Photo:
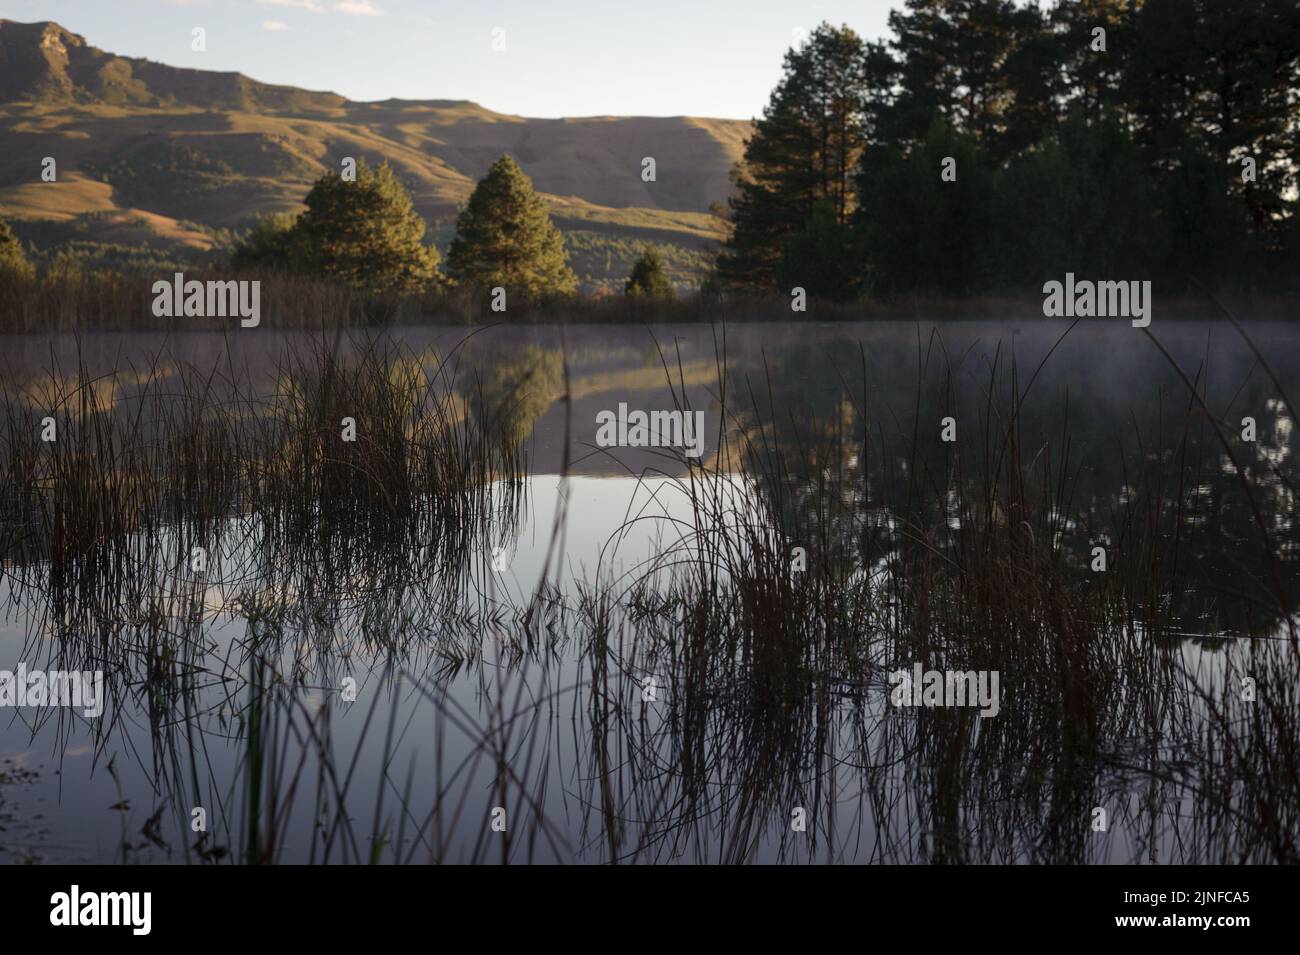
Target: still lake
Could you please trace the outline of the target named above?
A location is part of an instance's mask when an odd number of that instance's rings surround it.
[[[373,515],[346,547],[318,526],[330,501],[305,506],[313,544],[282,552],[267,544],[277,519],[234,500],[202,530],[156,530],[106,556],[59,558],[58,515],[7,508],[0,529],[0,669],[102,669],[110,689],[102,718],[64,707],[0,707],[0,861],[1119,862],[1283,861],[1300,838],[1293,809],[1264,818],[1296,781],[1243,782],[1242,765],[1284,755],[1297,738],[1295,600],[1300,569],[1293,491],[1297,474],[1289,396],[1300,399],[1300,324],[1256,323],[1187,322],[1157,317],[1145,334],[1125,321],[603,326],[420,327],[318,334],[233,329],[228,333],[5,336],[0,362],[10,459],[15,435],[54,416],[64,441],[86,440],[88,419],[116,415],[124,431],[147,429],[179,380],[204,380],[203,412],[298,389],[290,356],[331,355],[344,365],[378,346],[391,381],[410,374],[437,393],[454,427],[486,431],[505,448],[454,540],[417,529],[395,546],[378,546]],[[1006,702],[998,716],[891,706],[888,675],[919,660],[1001,671]],[[853,632],[815,660],[788,647],[762,592],[773,552],[819,582],[805,619],[819,634]],[[624,404],[629,411],[702,413],[700,456],[676,448],[602,446],[596,422]],[[1273,721],[1266,731],[1241,729],[1241,674],[1253,674]],[[1086,619],[1106,640],[1078,659],[1061,650]],[[135,583],[109,597],[86,576],[107,573]],[[1026,574],[1009,599],[987,596],[1009,573]],[[799,662],[771,676],[772,645]],[[1067,725],[1077,711],[1093,714],[1083,741]],[[93,407],[62,399],[93,389]],[[204,569],[185,565],[201,539]]]

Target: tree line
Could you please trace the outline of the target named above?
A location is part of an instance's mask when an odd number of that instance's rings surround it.
[[[231,255],[236,269],[265,269],[324,275],[366,292],[421,293],[454,284],[479,289],[504,288],[529,300],[570,295],[577,291],[578,279],[568,265],[563,236],[550,220],[548,208],[516,161],[507,154],[496,161],[477,185],[459,216],[445,264],[435,246],[424,244],[425,223],[415,210],[410,195],[387,164],[371,165],[362,158],[348,176],[332,171],[319,178],[304,200],[305,211],[297,216],[282,213],[262,219]],[[672,295],[660,257],[648,248],[635,265],[627,286],[629,294]]]
[[[1296,217],[1300,129],[1300,3],[1288,0],[1062,0],[1049,8],[1003,0],[910,0],[889,15],[890,37],[867,43],[850,29],[824,23],[785,56],[783,72],[734,172],[736,191],[729,204],[731,234],[717,259],[717,286],[767,295],[802,286],[810,296],[839,301],[868,296],[924,292],[955,296],[1035,288],[1067,271],[1105,277],[1153,279],[1165,293],[1219,287],[1300,289],[1300,218]]]

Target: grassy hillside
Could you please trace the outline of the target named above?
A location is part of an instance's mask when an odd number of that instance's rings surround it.
[[[389,162],[411,190],[418,210],[431,224],[449,221],[489,165],[503,153],[513,154],[552,207],[556,223],[567,232],[582,232],[584,249],[605,240],[612,250],[653,241],[683,252],[672,257],[674,268],[700,257],[720,235],[721,224],[709,207],[729,194],[729,169],[740,155],[749,122],[688,117],[535,119],[499,114],[467,101],[399,101],[355,103],[338,96],[264,84],[238,74],[183,69],[105,53],[54,23],[22,24],[0,19],[0,213],[27,239],[73,233],[79,242],[148,243],[199,254],[219,247],[222,231],[245,227],[257,214],[298,208],[313,180],[347,156]],[[58,182],[41,182],[41,160],[49,155],[58,162]],[[657,182],[641,181],[641,160],[649,155],[657,161]]]

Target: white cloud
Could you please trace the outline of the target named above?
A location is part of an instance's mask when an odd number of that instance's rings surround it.
[[[262,21],[261,27],[263,30],[270,31],[279,31],[288,29],[288,24],[280,21],[269,21]]]
[[[324,7],[314,0],[257,0],[262,4],[300,9],[315,13],[325,13]]]
[[[376,7],[368,0],[344,0],[334,4],[334,9],[341,13],[359,16],[379,16],[383,14],[382,10]]]

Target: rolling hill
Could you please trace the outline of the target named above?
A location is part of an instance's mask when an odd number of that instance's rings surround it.
[[[440,246],[450,238],[456,212],[482,174],[502,153],[512,153],[550,204],[556,222],[592,262],[574,262],[589,285],[617,278],[627,256],[645,241],[666,244],[678,269],[687,269],[720,236],[722,223],[709,209],[730,192],[729,173],[751,128],[745,121],[688,117],[601,117],[534,119],[497,113],[472,102],[454,100],[354,102],[337,95],[257,82],[240,74],[179,68],[101,51],[57,24],[0,21],[0,213],[22,237],[45,248],[72,241],[144,245],[186,254],[213,250],[259,214],[298,209],[313,180],[348,156],[389,162],[407,185]],[[641,181],[641,159],[656,158],[657,182]],[[57,160],[57,182],[40,180],[45,156]]]

